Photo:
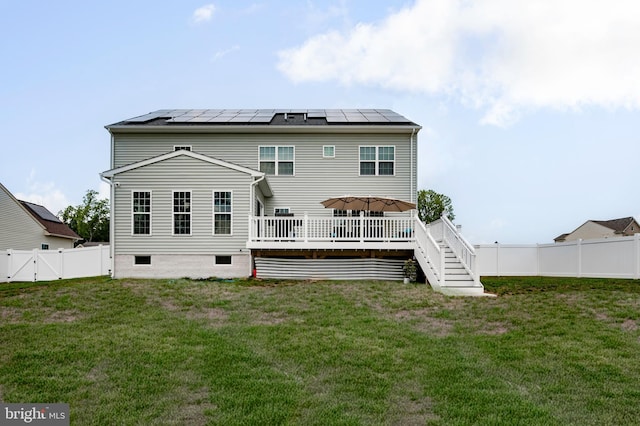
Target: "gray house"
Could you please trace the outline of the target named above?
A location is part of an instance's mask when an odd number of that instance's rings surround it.
[[[0,183],[0,251],[9,249],[20,250],[73,248],[75,242],[82,238],[43,206],[33,203],[17,200],[9,190]]]
[[[394,213],[328,209],[320,203],[326,199],[347,195],[383,196],[415,203],[417,190],[417,135],[421,126],[390,110],[217,110],[161,110],[106,126],[111,135],[111,168],[100,176],[111,185],[111,241],[114,277],[236,277],[254,274],[260,277],[402,278],[402,263],[416,253],[414,211]]]

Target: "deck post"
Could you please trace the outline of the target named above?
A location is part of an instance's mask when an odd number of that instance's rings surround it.
[[[308,234],[309,236],[308,227],[308,212],[304,212],[303,230],[304,240],[306,242],[308,242]]]
[[[360,229],[360,242],[364,242],[364,233],[365,229],[364,220],[364,211],[360,211],[360,221],[359,225]]]

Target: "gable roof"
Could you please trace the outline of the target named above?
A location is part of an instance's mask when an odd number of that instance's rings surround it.
[[[593,220],[591,222],[601,225],[613,230],[617,233],[623,233],[626,228],[634,221],[634,217],[627,217],[623,218],[615,219],[605,221]]]
[[[0,190],[3,190],[12,201],[19,207],[44,230],[46,235],[77,240],[82,238],[64,223],[59,220],[56,216],[43,206],[33,203],[18,200],[5,186],[0,183]]]
[[[603,220],[588,220],[570,233],[561,234],[561,235],[553,239],[557,242],[560,241],[564,241],[566,237],[570,235],[588,223],[594,223],[607,228],[613,230],[615,234],[622,234],[631,224],[636,222],[633,217],[626,217],[622,218],[602,221]]]
[[[106,171],[100,174],[101,178],[112,179],[115,175],[177,157],[184,156],[189,157],[240,172],[248,174],[253,177],[265,178],[257,183],[264,195],[268,197],[272,196],[272,191],[264,173],[256,170],[218,159],[200,154],[192,151],[184,150],[177,150],[141,161]]]
[[[41,224],[49,235],[53,236],[78,240],[82,238],[66,224],[61,221],[47,209],[43,206],[34,203],[18,200],[19,202],[32,217]]]

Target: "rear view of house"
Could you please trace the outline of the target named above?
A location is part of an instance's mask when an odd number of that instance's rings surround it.
[[[380,197],[415,203],[417,191],[417,135],[421,126],[390,110],[343,110],[339,109],[297,110],[216,110],[161,110],[106,126],[111,135],[111,169],[100,174],[111,186],[111,241],[114,277],[215,277],[270,276],[336,278],[377,278],[402,279],[402,262],[415,255],[418,226],[413,210],[398,212],[327,208],[321,203],[331,198],[349,195]],[[440,252],[432,238],[429,242]]]
[[[78,235],[52,213],[43,206],[33,203],[18,200],[0,183],[0,251],[9,249],[18,250],[73,248],[75,242],[82,238]]]

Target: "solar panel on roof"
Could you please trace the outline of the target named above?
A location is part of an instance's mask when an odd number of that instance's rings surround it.
[[[144,122],[149,121],[162,116],[162,115],[166,113],[166,111],[162,110],[164,111],[158,111],[152,112],[141,116],[135,117],[127,120],[125,121],[132,122]]]
[[[48,210],[44,207],[39,205],[27,202],[22,202],[26,205],[37,215],[44,220],[60,223],[63,223],[59,219]]]
[[[258,116],[251,119],[250,122],[255,123],[269,123],[272,119],[272,117],[271,117]]]

